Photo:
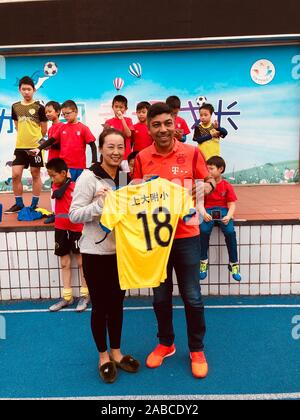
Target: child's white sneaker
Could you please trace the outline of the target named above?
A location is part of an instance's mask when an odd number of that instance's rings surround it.
[[[90,297],[88,296],[86,297],[82,297],[80,298],[76,308],[76,312],[82,312],[86,310],[90,301]]]
[[[54,312],[58,311],[73,304],[74,303],[74,299],[73,298],[69,301],[68,301],[64,299],[59,300],[56,304],[52,305],[49,309],[49,311]]]

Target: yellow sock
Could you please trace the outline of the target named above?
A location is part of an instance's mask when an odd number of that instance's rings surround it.
[[[87,287],[81,287],[80,292],[80,296],[83,297],[88,297],[89,293],[89,291]]]
[[[63,297],[67,302],[68,300],[68,302],[72,300],[73,295],[72,294],[72,288],[64,288],[63,291]]]

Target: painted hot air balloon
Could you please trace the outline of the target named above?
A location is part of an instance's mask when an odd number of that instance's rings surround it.
[[[140,64],[141,63],[132,63],[129,67],[129,73],[134,76],[138,78],[140,78],[142,74],[142,68]]]
[[[113,84],[116,90],[118,90],[122,89],[122,88],[124,85],[124,80],[121,78],[118,77],[114,79]]]

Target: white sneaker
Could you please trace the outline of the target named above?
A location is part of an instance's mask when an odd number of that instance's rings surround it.
[[[73,304],[74,303],[74,299],[73,298],[69,301],[62,299],[55,304],[50,307],[49,310],[49,311],[54,312],[58,311]]]
[[[88,296],[86,297],[82,297],[80,298],[76,308],[76,312],[82,312],[86,310],[90,301],[90,297]]]

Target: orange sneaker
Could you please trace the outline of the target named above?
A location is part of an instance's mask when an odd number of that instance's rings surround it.
[[[195,378],[204,378],[207,376],[208,372],[208,365],[205,356],[204,352],[192,352],[190,353],[192,372]]]
[[[160,366],[165,358],[171,356],[176,353],[176,348],[174,344],[170,345],[172,346],[167,346],[159,344],[157,346],[152,353],[149,354],[146,361],[146,366],[149,368],[156,368]]]

